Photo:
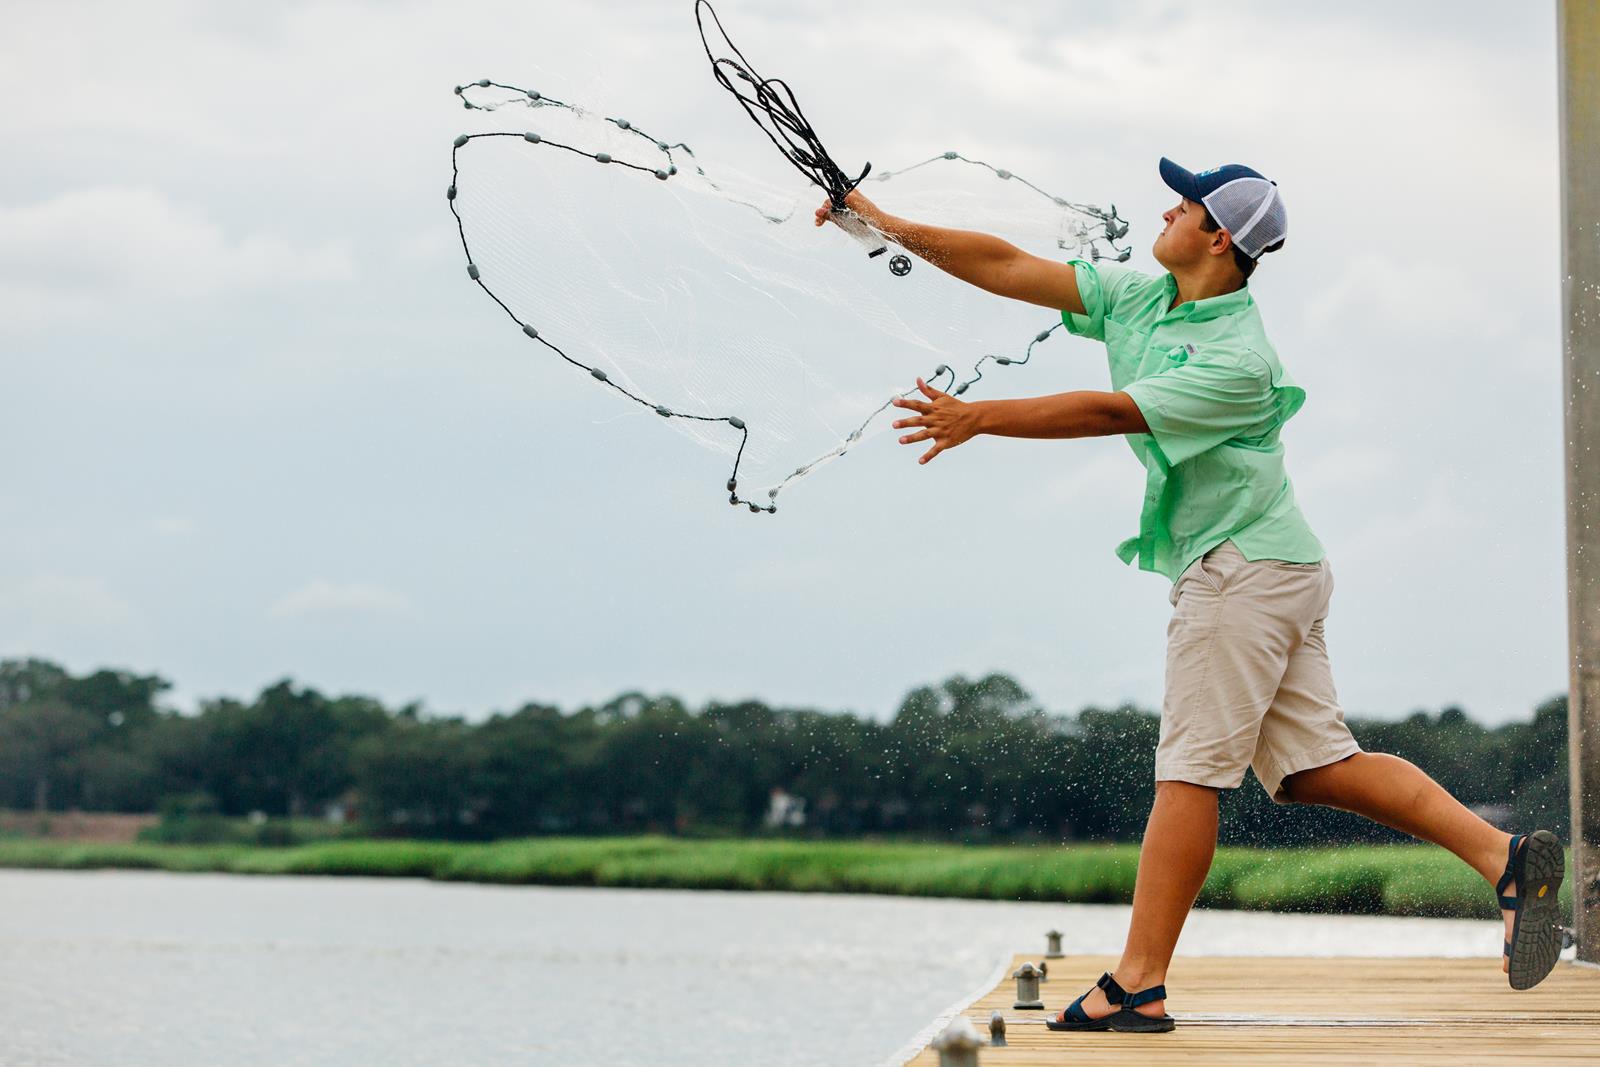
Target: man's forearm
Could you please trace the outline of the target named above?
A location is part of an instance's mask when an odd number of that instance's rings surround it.
[[[979,433],[1022,438],[1076,438],[1140,432],[1127,417],[1125,405],[1118,403],[1119,394],[1085,390],[1030,398],[976,401],[972,402]]]
[[[999,237],[979,232],[927,225],[885,214],[879,214],[869,219],[884,235],[925,260],[957,278],[991,292],[1003,295],[1002,286],[1007,270],[1021,250],[1013,244]]]

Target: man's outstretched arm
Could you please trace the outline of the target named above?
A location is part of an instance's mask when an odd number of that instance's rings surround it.
[[[1073,266],[1031,254],[998,237],[984,233],[926,225],[889,215],[855,189],[846,197],[846,206],[891,240],[953,276],[995,294],[1060,311],[1085,314]],[[822,226],[833,214],[830,200],[816,210],[816,225]]]
[[[1148,425],[1133,399],[1125,392],[1076,391],[1035,398],[964,402],[917,379],[917,387],[927,400],[894,397],[893,405],[919,413],[892,423],[893,428],[920,428],[898,440],[904,445],[932,439],[933,445],[918,460],[924,464],[940,452],[957,446],[980,434],[1034,438],[1069,438],[1150,432]]]
[[[1149,428],[1138,406],[1127,393],[1083,390],[1030,398],[977,401],[971,403],[980,433],[1021,438],[1065,438],[1150,433]]]

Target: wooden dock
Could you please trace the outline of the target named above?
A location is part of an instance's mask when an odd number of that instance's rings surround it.
[[[938,1067],[938,1054],[927,1043],[958,1014],[967,1016],[987,1041],[991,1012],[1000,1010],[1006,1022],[1006,1047],[981,1047],[978,1063],[1002,1067],[1193,1064],[1259,1065],[1404,1064],[1600,1064],[1600,969],[1564,961],[1532,991],[1511,990],[1495,959],[1195,957],[1174,959],[1167,981],[1176,1030],[1166,1034],[1066,1033],[1047,1030],[1043,1020],[1062,1008],[1117,962],[1112,956],[1071,956],[1049,961],[1048,979],[1040,986],[1046,1010],[1014,1010],[1016,982],[1010,975],[1025,961],[1042,957],[1017,955],[995,973],[988,991],[931,1023],[893,1063]]]

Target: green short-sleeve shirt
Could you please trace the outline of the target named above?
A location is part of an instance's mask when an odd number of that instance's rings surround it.
[[[1176,580],[1191,563],[1220,542],[1231,539],[1246,558],[1318,562],[1325,551],[1299,510],[1285,468],[1280,429],[1303,405],[1306,393],[1289,377],[1267,339],[1248,287],[1220,296],[1171,306],[1178,290],[1172,274],[1153,276],[1114,264],[1073,260],[1086,314],[1062,313],[1068,331],[1106,344],[1112,387],[1135,400],[1151,432],[1124,436],[1148,473],[1138,533],[1117,546],[1118,558]]]

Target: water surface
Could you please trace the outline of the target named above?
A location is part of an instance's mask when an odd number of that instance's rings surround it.
[[[1003,954],[1039,947],[1051,925],[1065,931],[1067,952],[1116,952],[1126,932],[1126,907],[832,895],[489,886],[404,879],[280,877],[142,872],[0,871],[0,1066],[289,1067],[549,1065],[878,1065],[953,1002],[977,990]],[[1496,922],[1195,912],[1178,952],[1202,954],[1498,956],[1501,930]],[[1048,984],[1046,1003],[1069,1000],[1097,974]],[[1174,990],[1171,1010],[1182,1012],[1181,990]]]

